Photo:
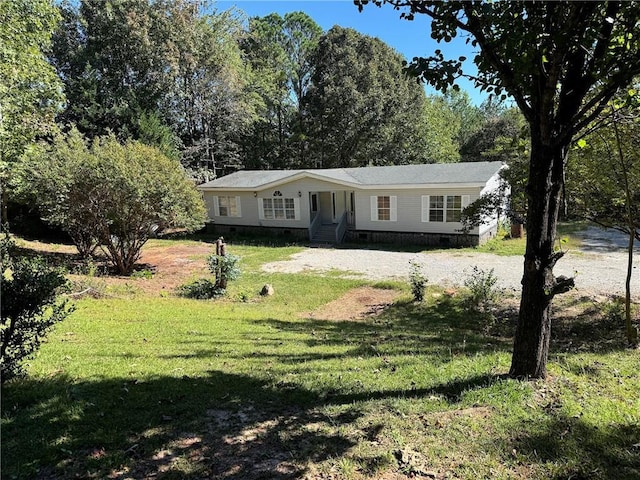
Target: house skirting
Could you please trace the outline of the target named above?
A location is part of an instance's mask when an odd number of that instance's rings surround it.
[[[406,245],[421,245],[433,247],[461,247],[476,246],[485,242],[496,235],[497,226],[488,230],[481,235],[475,234],[451,234],[377,231],[363,230],[347,230],[344,241],[356,243],[382,243]],[[293,238],[303,241],[309,241],[309,231],[305,228],[266,227],[258,226],[225,225],[214,223],[207,223],[205,232],[220,235],[227,236],[237,233],[261,236],[281,236]]]
[[[300,240],[309,240],[309,233],[308,229],[296,228],[272,227],[253,226],[231,225],[226,225],[214,223],[206,223],[206,232],[219,235],[228,235],[236,233],[261,236],[282,236],[294,238]]]
[[[345,241],[359,243],[382,243],[408,245],[422,245],[436,247],[461,247],[474,246],[479,245],[479,235],[463,234],[414,233],[410,232],[365,231],[359,230],[347,231]]]

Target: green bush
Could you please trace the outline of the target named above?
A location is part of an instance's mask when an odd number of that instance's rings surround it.
[[[67,301],[58,301],[58,293],[68,284],[62,270],[58,268],[51,268],[40,258],[16,257],[13,243],[7,234],[0,239],[1,270],[2,274],[1,288],[0,373],[2,382],[24,374],[23,362],[34,354],[38,349],[42,340],[53,325],[67,317],[73,309]]]
[[[469,290],[467,301],[470,308],[483,313],[489,313],[500,295],[500,289],[496,286],[498,279],[494,273],[494,269],[484,270],[474,265],[472,272],[464,282],[465,287]]]
[[[143,279],[152,279],[153,277],[153,273],[152,271],[147,269],[142,269],[144,270],[139,270],[132,272],[131,276],[132,278]]]
[[[214,282],[208,279],[199,279],[190,283],[180,286],[178,293],[183,297],[195,299],[214,299],[225,295],[226,291],[218,287],[216,282]]]
[[[419,264],[412,260],[408,263],[410,263],[410,267],[409,278],[413,297],[416,302],[422,302],[424,298],[426,287],[428,281],[426,277],[423,275],[421,267]]]
[[[187,298],[200,299],[211,299],[218,298],[225,295],[227,282],[238,278],[241,272],[238,266],[239,257],[234,255],[228,254],[224,256],[213,254],[207,258],[208,267],[210,271],[214,276],[214,280],[203,278],[181,286],[178,289],[178,294]]]
[[[225,280],[230,281],[236,280],[240,276],[241,272],[238,266],[239,257],[231,254],[227,254],[224,256],[213,254],[206,259],[211,273],[215,275],[217,284],[223,283],[226,284]]]
[[[134,141],[120,143],[114,135],[98,137],[90,141],[73,128],[67,135],[56,135],[50,143],[33,146],[16,167],[16,182],[22,187],[17,193],[23,201],[37,204],[44,220],[48,223],[59,227],[69,234],[81,255],[90,258],[98,247],[121,276],[131,274],[147,240],[158,233],[170,229],[198,230],[205,222],[206,212],[202,198],[177,161],[166,157],[159,149]]]

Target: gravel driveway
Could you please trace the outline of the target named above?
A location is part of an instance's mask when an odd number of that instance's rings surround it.
[[[453,250],[444,252],[424,253],[416,253],[370,250],[363,248],[338,248],[337,249],[309,248],[293,256],[288,260],[264,264],[263,270],[269,272],[280,272],[295,273],[305,271],[324,272],[334,270],[344,271],[346,277],[376,279],[408,279],[409,263],[412,260],[421,265],[429,282],[451,286],[462,285],[474,266],[487,270],[493,268],[499,280],[498,285],[503,288],[520,291],[520,282],[523,270],[523,258],[519,256],[500,256],[483,253],[470,253]],[[627,255],[621,247],[605,241],[599,243],[596,249],[592,243],[586,242],[584,250],[576,252],[569,252],[558,263],[554,269],[556,275],[575,276],[576,286],[578,290],[587,294],[623,294],[626,271]],[[632,282],[632,295],[636,298],[640,297],[640,268],[634,267]],[[640,262],[639,250],[636,263]]]

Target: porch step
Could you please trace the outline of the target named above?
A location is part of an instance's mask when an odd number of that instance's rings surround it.
[[[334,244],[336,243],[335,238],[335,225],[321,225],[316,232],[311,240],[313,243]]]

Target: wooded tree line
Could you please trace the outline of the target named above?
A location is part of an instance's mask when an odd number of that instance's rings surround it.
[[[65,100],[55,119],[63,130],[74,124],[87,139],[113,132],[120,140],[135,139],[158,147],[169,156],[179,158],[195,179],[204,180],[229,169],[325,168],[388,164],[446,162],[481,158],[478,146],[490,140],[492,133],[482,128],[486,121],[488,130],[505,133],[502,123],[510,121],[493,102],[476,108],[465,93],[428,97],[420,84],[402,73],[402,56],[379,40],[336,25],[325,33],[310,17],[301,12],[245,19],[239,11],[219,11],[194,0],[132,0],[125,2],[100,1],[64,2],[58,7],[61,20],[53,32],[48,59],[60,79]]]
[[[423,87],[403,73],[403,57],[379,40],[336,26],[325,32],[304,12],[245,19],[239,11],[218,12],[196,0],[130,0],[122,3],[106,0],[54,3],[50,0],[18,0],[1,3],[0,161],[4,209],[9,201],[24,207],[15,212],[29,211],[68,234],[85,257],[100,248],[120,273],[130,273],[148,236],[162,229],[179,228],[195,229],[204,222],[204,210],[195,193],[184,187],[179,170],[180,163],[194,184],[235,169],[342,167],[505,158],[506,149],[492,148],[506,133],[519,134],[518,116],[492,100],[475,107],[466,93],[454,91],[442,96],[426,96]],[[166,201],[155,198],[160,190]]]

